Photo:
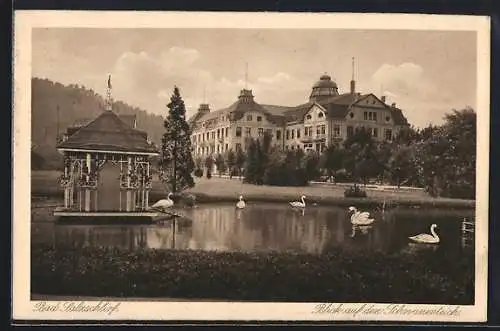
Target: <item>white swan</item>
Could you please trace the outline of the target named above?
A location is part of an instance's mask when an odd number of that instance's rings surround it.
[[[423,243],[436,244],[440,242],[440,238],[438,236],[435,231],[435,229],[437,226],[436,224],[432,224],[430,228],[430,231],[432,235],[424,233],[409,237],[409,239],[417,243]]]
[[[305,200],[304,202],[305,197],[303,194],[301,197],[301,201],[296,201],[290,202],[290,205],[293,207],[301,208],[305,208],[306,207]]]
[[[367,212],[359,212],[355,207],[351,206],[350,208],[349,206],[349,212],[354,212],[351,216],[351,223],[354,225],[368,225],[373,224],[374,220],[373,218],[369,218],[371,213]]]
[[[246,205],[245,201],[244,201],[242,196],[240,194],[239,199],[240,200],[236,203],[236,207],[240,209],[242,209],[246,207]]]
[[[174,204],[173,200],[170,199],[170,196],[174,195],[170,192],[167,196],[167,199],[162,199],[158,201],[151,206],[151,208],[160,209],[164,211],[166,209],[173,206]]]

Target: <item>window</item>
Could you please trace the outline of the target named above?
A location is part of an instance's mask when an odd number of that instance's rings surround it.
[[[211,135],[212,140],[215,140],[215,131],[213,131],[212,130]]]
[[[240,127],[236,127],[236,137],[241,137],[242,132],[242,128]]]
[[[220,151],[220,145],[217,145],[217,153],[221,152]]]
[[[390,116],[386,116],[385,118],[386,122],[389,122],[390,120]]]
[[[252,115],[247,115],[246,120],[248,121],[252,121]]]
[[[261,137],[264,135],[264,129],[262,128],[258,128],[258,136]]]
[[[316,133],[318,136],[321,135],[325,135],[325,129],[326,129],[325,125],[318,125],[316,128]]]
[[[348,126],[347,129],[347,137],[350,137],[354,135],[354,131],[352,126]]]
[[[281,132],[282,131],[278,130],[276,132],[276,139],[279,140],[281,139]]]
[[[228,151],[228,145],[226,142],[225,146],[225,150]]]
[[[310,114],[309,113],[306,117],[307,120],[310,120],[312,118]]]
[[[334,124],[333,129],[333,136],[335,137],[339,137],[341,136],[340,125],[338,124]]]
[[[297,138],[300,138],[300,128],[298,128],[297,131]]]
[[[271,138],[273,134],[272,129],[266,129],[265,132],[266,130],[266,135],[270,136]]]
[[[385,132],[385,140],[392,140],[392,129],[386,129]]]
[[[223,115],[221,121],[224,121],[225,119],[225,117]]]
[[[364,112],[364,120],[375,121],[377,121],[377,113],[375,112]]]
[[[245,137],[251,137],[251,129],[250,127],[246,127],[245,130]]]
[[[217,129],[217,137],[219,140],[220,136],[220,129]]]
[[[287,141],[290,137],[290,132],[287,128],[286,133],[286,139]]]
[[[378,128],[373,128],[372,133],[373,137],[378,137]]]
[[[262,116],[257,116],[257,122],[261,122],[262,120]]]
[[[324,115],[321,111],[318,115],[318,118],[323,118]]]
[[[291,131],[291,139],[294,139],[295,137],[295,131],[293,128]]]
[[[225,130],[225,136],[228,137],[228,129],[230,128],[226,127]]]
[[[351,119],[354,117],[354,114],[351,112],[349,115]]]
[[[312,127],[306,127],[304,128],[305,130],[304,135],[308,137],[311,137],[312,135]]]
[[[236,143],[236,145],[235,146],[237,151],[241,150],[241,143]]]

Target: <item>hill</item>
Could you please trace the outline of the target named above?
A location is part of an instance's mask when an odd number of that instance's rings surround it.
[[[65,85],[46,79],[32,78],[32,98],[31,102],[32,130],[32,155],[36,155],[37,162],[33,162],[32,167],[36,168],[53,169],[61,166],[62,159],[55,147],[57,134],[61,134],[65,129],[76,121],[97,117],[103,111],[105,102],[104,97],[85,87],[77,84]],[[142,109],[127,104],[121,101],[114,101],[113,110],[119,115],[136,115],[138,128],[147,132],[151,140],[160,147],[161,138],[164,131],[163,120],[161,116],[151,114]]]

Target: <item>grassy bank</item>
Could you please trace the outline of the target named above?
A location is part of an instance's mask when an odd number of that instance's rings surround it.
[[[435,208],[475,208],[475,201],[449,198],[432,198],[424,192],[406,192],[368,191],[368,198],[344,198],[344,187],[339,186],[327,187],[316,186],[296,187],[261,186],[246,184],[239,180],[213,177],[212,179],[196,178],[196,186],[186,192],[195,195],[198,203],[213,202],[236,201],[241,193],[247,201],[262,202],[286,202],[296,200],[303,194],[307,197],[305,202],[313,204],[346,206],[352,205],[369,207],[382,204],[385,200],[387,207],[396,206],[408,207],[413,206]],[[32,195],[51,197],[62,197],[63,193],[57,182],[59,173],[55,171],[32,171]],[[155,179],[149,200],[155,201],[166,196],[167,192],[163,184]]]
[[[472,304],[474,296],[474,257],[472,252],[466,253],[458,260],[430,251],[424,251],[411,255],[400,253],[387,256],[376,252],[369,254],[341,251],[334,251],[319,255],[291,253],[227,253],[196,251],[144,250],[130,251],[113,248],[59,248],[55,250],[50,246],[33,244],[31,259],[31,293],[50,295],[75,295],[105,297],[163,297],[209,299],[272,301],[388,302],[449,304]]]

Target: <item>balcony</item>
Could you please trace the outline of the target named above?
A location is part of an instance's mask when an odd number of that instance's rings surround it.
[[[316,134],[318,135],[310,136],[304,136],[300,139],[301,143],[321,142],[327,141],[326,140],[326,135],[324,134]]]

